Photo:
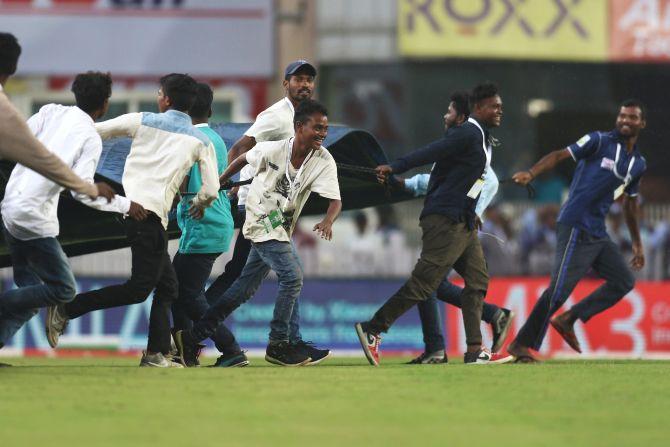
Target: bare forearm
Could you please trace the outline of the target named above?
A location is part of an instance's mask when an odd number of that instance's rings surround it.
[[[342,204],[341,200],[331,200],[324,220],[327,220],[332,223],[338,218],[342,208]]]
[[[548,171],[554,169],[557,164],[566,159],[570,157],[570,152],[566,149],[559,149],[551,152],[543,157],[531,168],[527,171],[534,177],[536,177],[541,174]]]
[[[254,138],[244,135],[240,139],[235,142],[231,148],[228,153],[228,163],[231,164],[235,160],[241,155],[245,153],[251,149],[256,145],[256,141]]]
[[[630,233],[631,237],[631,241],[635,244],[641,244],[641,240],[639,228],[638,217],[638,206],[637,199],[633,197],[625,196],[623,209],[624,213],[624,217]]]
[[[220,182],[225,182],[229,180],[232,176],[239,172],[242,168],[248,164],[246,157],[246,154],[242,154],[233,160],[222,174],[220,177]]]

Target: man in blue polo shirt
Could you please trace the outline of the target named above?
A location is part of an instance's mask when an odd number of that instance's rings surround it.
[[[564,205],[558,218],[556,258],[549,287],[540,297],[527,321],[508,348],[508,352],[523,362],[537,362],[536,358],[530,349],[539,350],[550,323],[574,350],[581,351],[573,326],[577,319],[586,322],[595,315],[613,306],[634,287],[635,280],[618,247],[608,237],[605,226],[605,216],[614,200],[624,193],[623,207],[633,246],[633,258],[630,263],[633,269],[640,270],[645,262],[637,218],[638,214],[637,196],[641,177],[646,169],[646,162],[639,152],[636,144],[639,133],[646,126],[644,105],[640,101],[631,99],[622,102],[616,121],[615,130],[608,132],[591,132],[567,148],[554,151],[544,157],[529,170],[516,173],[512,178],[518,183],[525,185],[538,175],[553,168],[561,161],[571,157],[577,162],[568,200]],[[550,318],[566,300],[578,282],[592,267],[606,282],[562,315]]]
[[[179,283],[178,298],[172,306],[172,310],[175,330],[188,329],[205,314],[209,306],[204,293],[205,284],[211,273],[213,264],[220,254],[228,250],[234,229],[229,199],[224,191],[219,191],[218,197],[204,213],[201,219],[195,219],[189,213],[189,203],[193,196],[184,195],[177,208],[177,221],[182,233],[179,243],[179,250],[172,261]],[[227,166],[227,149],[221,137],[207,123],[212,113],[213,92],[207,84],[198,83],[196,87],[196,99],[189,112],[194,126],[212,142],[216,153],[218,174],[222,174]],[[222,323],[212,338],[221,354],[214,366],[246,366],[249,362],[228,329]],[[192,168],[182,184],[182,190],[191,191],[199,191],[202,182],[197,163]]]

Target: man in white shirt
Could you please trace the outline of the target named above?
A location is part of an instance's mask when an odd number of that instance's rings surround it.
[[[103,182],[96,183],[86,182],[80,178],[60,160],[58,156],[49,151],[32,135],[23,118],[4,93],[3,87],[11,75],[15,73],[21,49],[14,35],[7,33],[0,33],[0,159],[7,159],[21,164],[35,171],[67,189],[81,194],[85,194],[94,199],[100,196],[105,197],[109,202],[115,195],[113,188]]]
[[[286,96],[259,114],[253,124],[231,148],[228,155],[228,160],[231,164],[238,156],[247,152],[261,142],[283,140],[294,136],[294,120],[295,108],[303,101],[311,99],[314,89],[317,72],[314,66],[304,60],[297,60],[286,66],[283,84]],[[251,241],[240,231],[236,240],[232,258],[226,265],[224,271],[211,285],[206,292],[207,301],[212,303],[218,300],[240,275],[251,250]],[[299,329],[300,314],[298,301],[296,302],[291,319],[289,339],[293,343],[308,351],[313,363],[319,362],[330,354],[329,349],[317,349],[314,345],[303,341]],[[249,186],[241,186],[237,192],[238,206],[237,221],[243,223],[245,219],[245,207]],[[228,340],[231,351],[236,345],[234,335],[222,324],[220,340]],[[246,180],[253,177],[254,171],[251,166],[245,166],[240,172],[240,180]]]
[[[332,156],[322,145],[328,131],[327,110],[315,101],[305,100],[297,107],[294,120],[295,137],[273,142],[264,142],[234,160],[219,179],[225,183],[246,164],[252,165],[255,174],[246,203],[246,217],[243,229],[244,236],[251,240],[252,248],[242,274],[191,330],[179,331],[175,334],[175,342],[183,363],[195,363],[199,342],[213,335],[221,321],[252,296],[271,269],[277,273],[279,286],[266,354],[266,361],[285,366],[295,366],[307,364],[312,360],[307,350],[289,342],[291,313],[302,289],[302,270],[299,259],[291,241],[291,236],[298,217],[310,194],[314,192],[330,201],[326,217],[313,228],[329,241],[332,237],[332,224],[340,213],[341,205],[336,164]]]
[[[125,136],[132,137],[131,149],[126,161],[122,182],[127,196],[141,204],[148,212],[148,217],[142,221],[126,219],[125,225],[132,252],[132,269],[130,279],[124,284],[111,286],[77,295],[73,302],[50,309],[46,330],[50,341],[54,347],[69,320],[96,310],[144,302],[155,289],[151,310],[147,350],[139,366],[169,367],[178,365],[167,360],[164,355],[169,353],[171,344],[170,325],[170,309],[178,294],[177,278],[167,250],[168,237],[166,232],[168,217],[175,195],[185,176],[197,161],[203,184],[192,202],[189,212],[195,216],[201,216],[206,208],[218,197],[219,184],[215,151],[209,139],[192,125],[188,112],[194,103],[196,95],[196,82],[189,75],[171,74],[161,78],[158,96],[158,106],[161,113],[130,113],[96,125],[96,129],[103,139]]]
[[[15,282],[19,288],[0,295],[0,343],[4,343],[41,308],[69,302],[75,298],[75,282],[66,256],[56,238],[60,232],[57,211],[62,186],[19,164],[13,170],[7,184],[4,198],[1,205],[4,236],[11,255]],[[107,112],[112,82],[110,75],[97,72],[89,72],[77,76],[71,86],[78,106],[47,105],[29,119],[28,126],[33,134],[81,178],[88,183],[92,182],[102,150],[102,142],[94,127],[94,120],[103,116]],[[89,206],[100,210],[128,214],[134,218],[143,219],[147,214],[142,206],[118,195],[109,203],[103,197],[92,201],[87,195],[71,192],[76,199]]]

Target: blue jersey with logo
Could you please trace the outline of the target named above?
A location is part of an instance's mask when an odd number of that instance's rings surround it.
[[[567,148],[577,163],[570,189],[568,200],[563,206],[557,220],[562,223],[582,230],[595,237],[602,238],[606,237],[605,217],[617,193],[624,192],[630,196],[637,196],[641,177],[646,169],[646,160],[640,154],[636,145],[631,154],[627,153],[625,139],[616,130],[608,132],[591,132]]]

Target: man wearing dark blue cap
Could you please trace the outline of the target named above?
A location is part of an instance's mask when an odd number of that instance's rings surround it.
[[[229,163],[250,150],[259,142],[283,140],[294,136],[294,123],[295,108],[302,102],[312,98],[317,72],[314,66],[305,60],[297,60],[286,66],[283,84],[286,96],[259,114],[254,123],[231,148],[228,154]],[[252,245],[240,231],[236,241],[232,258],[226,265],[224,271],[212,284],[206,292],[206,297],[209,303],[216,302],[239,276],[247,260]],[[296,300],[290,322],[290,342],[306,352],[311,359],[310,365],[319,363],[329,355],[331,351],[317,349],[310,343],[303,342],[299,329],[299,304]],[[245,186],[231,192],[238,197],[238,212],[236,218],[243,223],[245,219],[245,205],[249,187]],[[253,177],[254,169],[247,165],[240,173],[240,180],[246,180]],[[217,333],[219,337],[227,331],[230,344],[237,343],[232,333],[221,324]]]

